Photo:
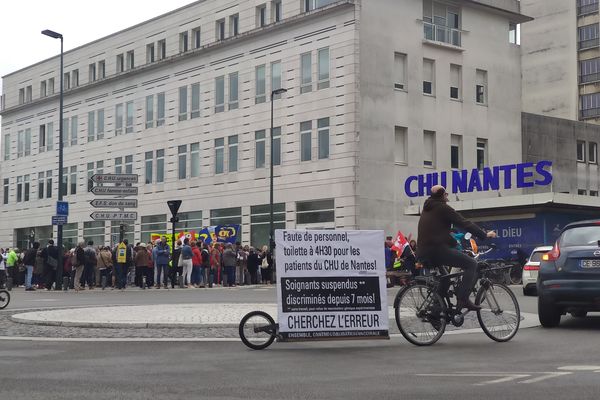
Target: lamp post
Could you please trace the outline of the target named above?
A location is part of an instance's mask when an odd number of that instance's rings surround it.
[[[269,250],[271,254],[271,257],[273,257],[273,251],[275,246],[274,239],[274,153],[273,149],[274,141],[273,134],[274,126],[274,97],[287,92],[287,89],[283,88],[279,88],[271,92],[271,117],[270,140],[270,207],[269,230]]]
[[[63,98],[64,94],[63,85],[63,35],[59,33],[46,29],[41,32],[42,34],[55,39],[60,39],[60,89],[59,112],[59,137],[58,160],[58,201],[62,201],[63,197],[62,187],[63,167]],[[55,290],[62,290],[63,256],[63,226],[59,224],[57,226],[57,245],[58,251],[56,277]]]

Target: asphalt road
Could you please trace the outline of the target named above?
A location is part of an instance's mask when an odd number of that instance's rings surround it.
[[[433,347],[418,348],[397,337],[387,341],[358,341],[295,343],[276,343],[264,351],[251,351],[238,342],[58,342],[0,341],[0,399],[192,399],[462,399],[597,399],[600,395],[600,358],[598,354],[600,316],[584,319],[565,318],[560,328],[550,330],[539,328],[522,329],[509,343],[494,343],[483,334],[446,335]],[[11,306],[40,308],[41,304],[54,306],[104,304],[151,304],[155,302],[221,301],[260,302],[275,300],[275,290],[258,291],[250,289],[229,290],[219,289],[204,295],[203,291],[187,290],[158,293],[132,291],[112,294],[90,292],[76,295],[71,293],[15,293]],[[518,295],[523,311],[535,312],[535,298],[524,298]]]

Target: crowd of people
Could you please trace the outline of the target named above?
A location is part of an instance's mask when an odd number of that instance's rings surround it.
[[[142,288],[211,288],[215,286],[225,286],[229,287],[260,284],[271,285],[275,261],[266,245],[261,249],[229,243],[219,243],[209,244],[187,238],[176,242],[173,250],[164,236],[153,243],[143,243],[129,244],[126,239],[113,248],[106,246],[94,246],[93,241],[81,242],[74,248],[64,252],[62,270],[65,284],[76,291],[98,288],[108,288],[121,290],[135,286]],[[28,250],[22,251],[15,249],[0,249],[0,288],[24,286],[26,291],[41,289],[51,290],[55,287],[57,276],[59,250],[52,239],[45,248],[40,248],[40,242],[35,242]]]

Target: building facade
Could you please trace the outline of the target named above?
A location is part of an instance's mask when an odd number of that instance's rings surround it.
[[[63,192],[70,205],[69,223],[64,228],[65,241],[71,245],[81,239],[107,244],[114,240],[120,223],[91,220],[91,175],[99,173],[138,173],[138,220],[127,225],[126,237],[132,241],[149,240],[151,234],[169,231],[167,200],[182,199],[180,230],[198,230],[205,226],[232,223],[242,225],[241,241],[257,246],[268,244],[270,155],[273,151],[275,184],[275,227],[403,230],[414,233],[417,219],[405,212],[414,202],[405,195],[403,182],[412,175],[430,171],[470,168],[521,161],[520,50],[514,39],[515,25],[529,19],[520,14],[518,1],[480,1],[382,0],[239,0],[229,2],[206,0],[197,2],[65,53],[63,141],[64,145]],[[58,188],[57,172],[59,67],[58,56],[3,76],[1,177],[3,184],[1,243],[23,247],[32,239],[44,241],[56,234],[49,220],[54,214]],[[274,112],[273,149],[270,145],[271,91],[282,87],[289,91],[273,99]],[[487,195],[467,193],[461,201]]]

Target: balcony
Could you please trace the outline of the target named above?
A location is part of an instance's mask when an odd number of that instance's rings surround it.
[[[598,3],[594,3],[592,4],[578,6],[577,11],[577,15],[580,16],[598,12],[599,8],[599,4]]]
[[[592,48],[599,47],[600,43],[600,38],[596,37],[598,38],[586,39],[588,40],[582,40],[578,42],[578,50],[583,50]]]
[[[461,31],[458,29],[448,27],[427,22],[424,22],[424,36],[426,40],[434,41],[449,44],[457,47],[461,47]]]
[[[597,118],[600,117],[600,108],[590,108],[592,109],[588,109],[580,110],[580,119],[584,120],[585,119]]]
[[[579,84],[583,84],[599,82],[600,80],[600,73],[593,73],[589,74],[581,75],[579,77]]]

